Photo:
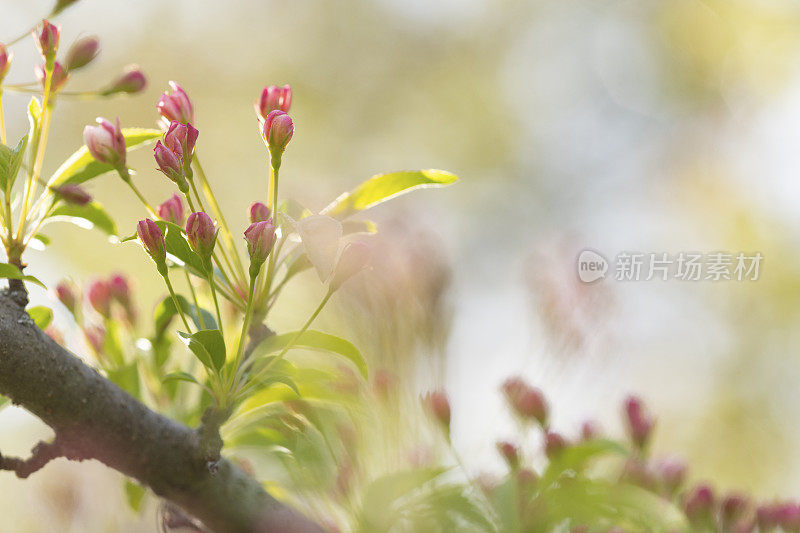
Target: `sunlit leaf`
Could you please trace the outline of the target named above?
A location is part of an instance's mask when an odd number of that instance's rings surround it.
[[[360,516],[360,531],[365,533],[369,532],[390,531],[398,517],[398,500],[407,496],[411,492],[434,480],[447,470],[442,468],[421,468],[393,473],[380,478],[373,482],[365,489]]]
[[[399,195],[420,188],[442,187],[456,182],[459,178],[451,173],[441,170],[429,169],[431,170],[407,171],[395,172],[377,175],[372,177],[351,191],[342,195],[323,210],[321,214],[326,214],[339,219],[343,219],[356,213],[370,208]]]
[[[220,371],[224,365],[226,360],[226,349],[223,337],[219,330],[201,330],[191,335],[179,331],[179,335],[204,366],[213,371]]]
[[[38,328],[44,330],[52,322],[53,316],[53,311],[49,308],[45,306],[36,306],[26,309],[27,312]]]
[[[28,137],[23,137],[14,149],[0,143],[0,192],[7,193],[11,191],[23,160]]]
[[[180,372],[173,372],[166,375],[162,378],[162,382],[166,383],[170,381],[181,381],[193,383],[202,386],[200,382],[196,378],[190,374],[186,372],[178,371]]]
[[[63,203],[57,206],[48,218],[48,221],[66,221],[71,222],[81,227],[89,229],[95,227],[109,235],[117,235],[117,228],[115,222],[99,203],[95,202],[91,202],[83,206],[72,204]]]
[[[580,471],[592,460],[609,455],[627,455],[627,450],[617,442],[606,439],[593,439],[588,441],[575,444],[564,448],[557,456],[553,457],[543,475],[541,481],[542,486],[546,486],[558,479],[563,471]]]
[[[301,334],[294,343],[293,347],[324,351],[339,355],[351,361],[358,369],[362,376],[366,379],[368,375],[367,364],[359,350],[350,342],[339,337],[318,331],[308,330]],[[298,332],[292,332],[269,337],[260,343],[253,352],[253,356],[263,356],[281,351],[294,340]]]
[[[134,512],[140,512],[143,499],[146,493],[146,489],[134,482],[125,479],[125,483],[124,487],[126,496],[126,500],[129,506]]]
[[[214,317],[210,312],[204,309],[200,310],[201,315],[199,315],[195,307],[190,303],[181,295],[175,295],[179,305],[185,314],[189,316],[197,329],[219,329]],[[173,318],[177,313],[174,302],[171,296],[166,296],[159,304],[156,308],[154,314],[155,331],[157,339],[164,335],[167,327]],[[202,314],[202,322],[200,317]]]
[[[46,288],[42,282],[33,276],[23,274],[16,266],[5,263],[0,263],[0,278],[13,279],[18,279],[36,284],[44,288]]]

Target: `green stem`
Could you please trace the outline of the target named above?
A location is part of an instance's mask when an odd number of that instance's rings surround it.
[[[161,275],[162,276],[166,284],[171,296],[176,309],[178,312],[188,333],[191,333],[191,329],[184,313],[178,301],[176,294],[170,281],[167,273]]]
[[[7,141],[6,140],[6,131],[5,124],[3,107],[2,102],[2,88],[0,88],[0,143],[5,145]]]
[[[202,329],[207,329],[204,320],[196,293],[191,281],[189,274],[185,269],[184,271],[185,277],[191,293],[193,300],[194,305],[199,319],[200,325]]]
[[[154,219],[158,219],[158,216],[154,210],[147,201],[139,190],[133,183],[129,175],[127,175],[127,169],[118,169],[118,172],[122,178],[128,185],[150,214]]]
[[[239,373],[238,371],[243,354],[246,337],[252,319],[253,311],[253,298],[257,276],[257,274],[254,276],[250,275],[249,291],[246,310],[242,328],[236,353],[232,368],[233,372],[231,381],[229,383],[229,390],[232,390],[236,384],[236,379]]]
[[[270,195],[269,206],[272,218],[277,230],[277,203],[278,191],[279,165],[270,164],[270,168],[269,191]],[[264,292],[268,294],[271,290],[273,279],[277,254],[274,247],[272,253],[270,254],[266,278],[265,288]]]
[[[215,306],[216,314],[218,323],[218,327],[221,332],[223,331],[223,326],[222,319],[215,286],[216,284],[213,277],[213,270],[208,273],[208,281],[209,283],[213,301]]]

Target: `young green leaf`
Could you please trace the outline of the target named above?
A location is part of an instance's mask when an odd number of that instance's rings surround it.
[[[354,364],[365,379],[368,375],[367,364],[359,350],[349,341],[333,335],[313,330],[307,330],[294,343],[293,347],[324,351],[339,355],[349,360]],[[298,332],[292,332],[279,335],[274,335],[261,342],[255,349],[253,353],[254,356],[263,356],[282,351],[295,337]]]
[[[107,234],[113,236],[118,234],[115,222],[99,203],[92,202],[83,206],[63,203],[56,207],[48,217],[48,222],[53,221],[67,221],[88,229],[96,227]]]
[[[53,312],[50,308],[43,306],[36,306],[28,309],[27,310],[28,315],[33,319],[37,327],[43,330],[51,323],[53,316]]]
[[[447,186],[457,181],[458,177],[446,171],[431,169],[432,170],[405,171],[376,175],[364,182],[353,190],[342,195],[320,212],[334,217],[340,220],[384,202],[394,197],[416,189]]]
[[[140,511],[143,499],[147,490],[140,485],[129,480],[125,480],[125,487],[124,485],[127,503],[134,512],[138,512]]]
[[[44,288],[46,288],[42,282],[33,276],[23,274],[16,266],[5,263],[0,263],[0,278],[17,279],[34,283]]]
[[[162,337],[167,327],[172,319],[177,313],[173,300],[171,296],[166,296],[159,304],[156,308],[154,315],[155,331],[155,339]],[[191,304],[181,295],[175,295],[183,312],[191,318],[196,328],[201,329],[205,326],[205,329],[219,329],[214,317],[210,312],[204,309],[199,309],[202,316],[202,322],[196,308]]]
[[[190,335],[183,332],[178,332],[179,335],[192,352],[196,355],[200,362],[210,370],[217,372],[221,370],[225,363],[226,359],[226,349],[223,337],[219,330],[215,329],[213,330],[202,330]]]
[[[190,374],[186,372],[179,371],[177,372],[173,372],[166,375],[162,378],[162,382],[166,383],[170,381],[181,381],[193,383],[202,386],[198,380]]]
[[[27,137],[23,137],[14,149],[0,143],[0,191],[7,195],[10,192],[13,186],[20,168],[24,155],[27,142]]]

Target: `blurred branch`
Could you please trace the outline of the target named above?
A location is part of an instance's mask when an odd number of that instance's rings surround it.
[[[51,459],[62,456],[74,460],[95,459],[152,489],[154,493],[180,506],[215,532],[323,532],[321,528],[294,510],[269,496],[259,483],[222,457],[210,470],[197,431],[169,419],[151,410],[64,349],[35,326],[24,310],[24,301],[11,291],[2,291],[0,295],[0,392],[41,419],[55,431],[54,443],[41,443],[34,448],[32,457],[26,460],[11,458],[0,459],[3,468],[25,477],[44,466]]]

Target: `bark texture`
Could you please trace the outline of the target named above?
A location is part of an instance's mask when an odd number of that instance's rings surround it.
[[[95,459],[152,489],[154,493],[177,504],[212,530],[220,532],[279,532],[302,533],[323,531],[317,524],[268,495],[260,484],[223,457],[210,469],[197,431],[154,412],[60,346],[35,326],[24,310],[26,296],[13,287],[0,293],[0,393],[38,417],[55,431],[54,442],[37,444],[30,459],[0,458],[0,467],[26,477],[56,456],[77,460]]]

